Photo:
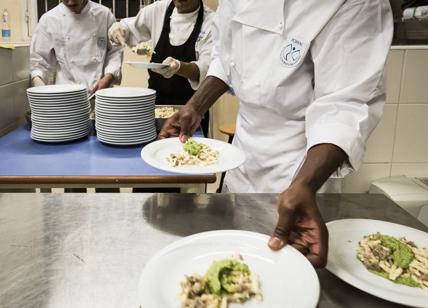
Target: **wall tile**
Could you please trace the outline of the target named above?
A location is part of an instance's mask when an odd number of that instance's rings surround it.
[[[391,164],[363,164],[360,169],[360,170],[356,172],[345,177],[343,184],[343,193],[367,193],[369,189],[372,182],[376,180],[390,176],[390,172]]]
[[[8,83],[12,82],[13,76],[11,67],[12,57],[12,51],[7,49],[4,49],[0,48],[0,86],[4,85]]]
[[[379,124],[373,132],[368,141],[366,147],[366,153],[364,158],[364,162],[369,163],[387,163],[391,162],[392,158],[394,142],[394,138],[396,122],[396,118],[398,106],[397,104],[386,104],[385,107],[383,116]]]
[[[30,110],[27,97],[26,90],[29,86],[29,80],[24,80],[19,82],[11,84],[12,92],[13,93],[14,107],[13,111],[16,118],[23,119],[26,111]]]
[[[387,100],[386,98],[387,103],[398,103],[399,99],[401,82],[402,70],[404,55],[404,50],[391,50],[388,56],[386,66],[386,82]]]
[[[428,163],[428,104],[425,105],[409,104],[399,105],[398,110],[396,133],[393,157],[393,162],[398,163]]]
[[[15,49],[12,53],[13,73],[13,81],[20,81],[25,79],[29,79],[30,73],[30,66],[29,61],[30,57],[29,48],[28,46],[24,47],[19,47]]]
[[[428,104],[428,50],[406,50],[404,58],[404,66],[403,73],[402,86],[400,96],[400,103],[424,103]]]
[[[15,120],[13,103],[14,101],[13,96],[13,92],[12,87],[10,85],[0,86],[0,130],[8,126],[9,125]]]
[[[391,169],[391,176],[408,175],[406,176],[415,177],[428,177],[428,163],[424,164],[394,163],[393,162]]]

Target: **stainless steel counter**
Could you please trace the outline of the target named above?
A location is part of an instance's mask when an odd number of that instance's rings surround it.
[[[138,307],[137,290],[139,276],[144,265],[155,252],[180,237],[199,232],[218,229],[241,229],[269,234],[276,221],[276,195],[265,194],[215,195],[169,194],[0,194],[0,307],[14,308],[35,307],[94,307]],[[386,198],[379,195],[319,195],[319,205],[326,221],[343,218],[373,218],[399,223],[426,231],[423,225]],[[399,307],[365,293],[346,284],[325,270],[318,270],[322,291],[319,307]]]

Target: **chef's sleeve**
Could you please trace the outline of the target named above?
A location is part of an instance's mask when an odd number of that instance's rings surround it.
[[[121,70],[123,54],[123,50],[120,46],[112,44],[110,40],[107,40],[107,52],[104,67],[104,75],[111,74],[114,78],[115,83],[119,84],[121,80]],[[115,21],[113,14],[109,12],[108,21],[108,28],[110,28]]]
[[[163,23],[164,16],[163,16],[161,8],[162,3],[159,1],[151,4],[140,9],[139,13],[135,17],[125,18],[121,20],[121,23],[127,27],[129,31],[129,37],[127,41],[129,45],[134,46],[141,42],[145,42],[151,40],[151,28],[153,22]]]
[[[335,173],[332,177],[342,177],[354,170],[358,170],[362,163],[367,139],[378,123],[382,115],[386,96],[384,84],[384,67],[390,47],[393,34],[393,26],[392,13],[388,1],[380,0],[355,0],[346,2],[338,11],[316,38],[313,42],[310,50],[314,65],[314,100],[306,112],[306,126],[307,150],[318,144],[328,143],[336,145],[348,155],[349,161]]]
[[[232,92],[231,86],[231,82],[226,68],[223,63],[222,58],[226,55],[221,55],[221,52],[225,52],[231,48],[230,44],[228,44],[231,36],[230,31],[230,20],[225,16],[228,16],[225,11],[226,10],[226,6],[224,1],[220,1],[217,10],[213,19],[212,28],[212,41],[211,62],[208,69],[207,76],[211,76],[216,77],[220,79],[229,86],[229,87]],[[223,44],[222,48],[219,47]]]
[[[212,18],[208,18],[203,22],[207,24],[203,28],[197,41],[195,45],[196,58],[197,60],[191,62],[198,66],[200,72],[198,81],[189,80],[190,86],[191,84],[192,89],[197,90],[202,81],[206,78],[211,59],[211,53],[213,45],[211,29],[212,29]],[[214,15],[211,12],[210,16]]]
[[[46,26],[43,17],[42,17],[33,34],[31,43],[30,48],[30,70],[31,78],[39,76],[47,85],[49,76],[49,72],[53,71],[56,65],[56,60],[54,51],[54,47],[53,43],[55,38],[51,37],[51,35],[44,30]]]

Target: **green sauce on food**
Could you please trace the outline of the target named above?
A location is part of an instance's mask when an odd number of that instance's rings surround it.
[[[222,289],[230,293],[235,292],[235,287],[233,283],[233,278],[234,272],[250,273],[248,266],[244,263],[228,259],[223,260],[215,261],[208,270],[207,275],[206,273],[207,284],[211,292],[215,294],[220,295]]]
[[[394,281],[392,282],[412,287],[420,287],[420,284],[415,281],[410,277],[406,277],[400,276]],[[388,273],[387,273],[383,271],[368,270],[372,273],[389,280],[389,278]]]
[[[188,139],[185,143],[183,147],[186,152],[191,155],[198,155],[202,148],[202,145],[198,143],[192,139]]]
[[[390,236],[385,235],[381,235],[380,238],[382,245],[390,249],[391,249],[394,263],[397,267],[405,268],[404,269],[409,267],[409,265],[415,257],[413,251],[405,244],[394,238]]]

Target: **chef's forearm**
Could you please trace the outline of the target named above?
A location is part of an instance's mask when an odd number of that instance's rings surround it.
[[[291,185],[296,184],[302,184],[308,186],[315,194],[327,180],[333,172],[343,164],[348,158],[347,154],[342,149],[335,145],[331,144],[319,144],[309,149],[304,163]]]
[[[200,73],[199,68],[195,63],[181,62],[180,63],[180,68],[177,73],[177,75],[188,79],[195,82],[198,82],[200,77]]]
[[[217,99],[229,89],[228,85],[218,78],[213,76],[208,76],[202,83],[196,92],[189,101],[188,105],[201,115],[205,114],[206,111],[215,103]]]

